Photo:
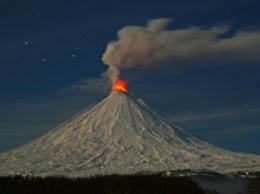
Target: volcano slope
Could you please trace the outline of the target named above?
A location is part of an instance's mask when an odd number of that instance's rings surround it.
[[[129,93],[119,91],[115,91],[99,102],[89,107],[43,136],[28,144],[13,150],[0,154],[0,175],[24,174],[29,174],[43,176],[52,175],[75,176],[86,176],[110,174],[131,174],[143,172],[148,172],[150,173],[183,169],[212,171],[220,173],[227,173],[239,171],[260,171],[260,156],[229,151],[200,140],[150,109],[142,100]]]

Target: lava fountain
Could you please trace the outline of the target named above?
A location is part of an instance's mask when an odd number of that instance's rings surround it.
[[[127,87],[127,83],[124,79],[117,77],[119,78],[116,78],[115,82],[112,86],[112,91],[120,91],[128,93]]]

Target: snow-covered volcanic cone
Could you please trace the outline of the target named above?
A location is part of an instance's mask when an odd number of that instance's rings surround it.
[[[96,104],[82,111],[82,112],[38,139],[28,144],[5,153],[0,154],[0,175],[22,174],[45,175],[86,176],[98,174],[131,174],[143,171],[154,172],[183,169],[201,170],[210,170],[221,173],[226,173],[234,171],[260,171],[260,156],[248,154],[233,152],[220,148],[198,139],[150,109],[142,100],[129,93],[120,91],[114,91],[108,96]]]

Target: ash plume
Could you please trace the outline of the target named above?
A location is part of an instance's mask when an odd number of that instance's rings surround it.
[[[108,70],[105,74],[113,81],[120,74],[120,70],[137,66],[148,68],[151,67],[164,67],[185,66],[198,63],[203,64],[213,64],[226,62],[237,63],[248,61],[260,61],[260,31],[256,29],[246,30],[239,30],[231,33],[231,25],[221,25],[208,27],[198,26],[192,26],[188,28],[168,30],[166,27],[171,23],[171,19],[167,18],[159,18],[147,22],[146,26],[125,26],[117,32],[117,39],[107,44],[107,48],[102,58],[103,62],[109,66]]]

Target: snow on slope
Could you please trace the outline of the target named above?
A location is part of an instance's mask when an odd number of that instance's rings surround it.
[[[38,139],[28,144],[16,149],[0,154],[0,175],[23,174],[46,175],[87,176],[98,174],[130,174],[140,172],[154,172],[183,169],[202,170],[210,170],[221,173],[226,173],[236,171],[260,171],[260,156],[248,154],[233,152],[220,148],[198,139],[153,111],[141,100],[131,94],[115,91],[98,103],[88,108],[69,120]]]

